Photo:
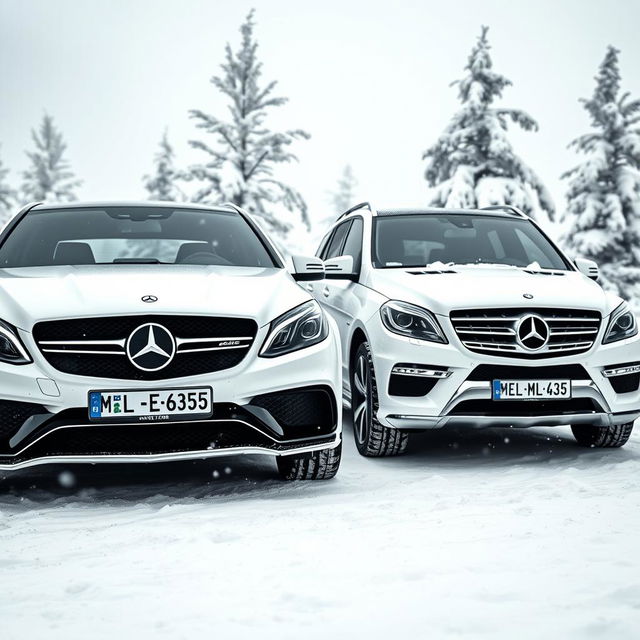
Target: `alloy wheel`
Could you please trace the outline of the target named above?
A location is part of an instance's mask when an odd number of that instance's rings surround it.
[[[364,444],[367,438],[369,429],[369,418],[371,409],[370,404],[370,373],[368,363],[364,355],[360,355],[357,360],[354,375],[354,410],[353,414],[354,430],[357,439],[360,444]]]

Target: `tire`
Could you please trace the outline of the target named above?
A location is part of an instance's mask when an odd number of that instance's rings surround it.
[[[377,420],[378,402],[377,383],[370,348],[368,342],[363,342],[358,348],[350,368],[351,400],[351,411],[354,437],[359,453],[366,457],[382,457],[399,455],[405,452],[408,442],[408,435],[396,429],[385,427]]]
[[[300,455],[277,456],[276,460],[278,471],[282,479],[291,481],[296,480],[326,480],[331,479],[337,474],[341,459],[341,450],[342,444],[335,448],[319,450],[314,452]]]
[[[624,424],[602,427],[587,425],[577,425],[571,427],[574,436],[579,445],[587,447],[602,448],[615,448],[624,446],[628,440],[633,430],[634,422]]]

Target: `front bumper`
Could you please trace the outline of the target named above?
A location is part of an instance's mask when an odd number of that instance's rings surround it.
[[[263,454],[273,456],[300,454],[338,446],[341,438],[341,376],[338,342],[333,324],[329,336],[320,344],[273,359],[258,358],[257,351],[268,328],[261,329],[253,346],[240,365],[216,373],[154,381],[139,381],[89,378],[61,373],[53,369],[41,356],[27,333],[24,337],[35,363],[18,367],[0,364],[0,471],[14,470],[46,463],[105,462],[159,462],[207,458],[236,454]],[[121,423],[95,423],[88,420],[88,393],[93,390],[170,389],[207,385],[213,387],[214,411],[211,419]]]
[[[610,378],[605,377],[604,371],[618,363],[640,362],[640,337],[636,337],[608,345],[602,345],[600,335],[591,350],[584,354],[529,360],[480,355],[467,350],[459,341],[452,330],[446,332],[450,342],[444,345],[405,338],[389,332],[381,323],[376,315],[368,322],[367,331],[372,348],[377,382],[379,407],[377,417],[384,426],[406,430],[438,429],[446,426],[483,427],[523,427],[586,424],[604,426],[632,422],[640,416],[640,390],[637,385],[630,391],[616,392]],[[571,402],[527,401],[492,401],[492,379],[511,379],[570,379],[572,383],[572,398]],[[426,394],[415,396],[398,394],[399,385],[391,386],[393,368],[401,363],[444,370],[447,375],[431,382]],[[446,329],[448,320],[439,318]]]

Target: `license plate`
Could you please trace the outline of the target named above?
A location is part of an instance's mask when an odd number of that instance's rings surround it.
[[[571,398],[571,380],[494,380],[492,384],[492,400],[533,400],[556,399],[564,399]]]
[[[89,418],[93,421],[155,421],[202,418],[212,417],[213,409],[212,389],[208,387],[196,388],[152,390],[94,391],[89,392]]]

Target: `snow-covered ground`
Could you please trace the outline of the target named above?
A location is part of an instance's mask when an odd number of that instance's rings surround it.
[[[106,466],[74,468],[75,488],[60,486],[58,471],[48,468],[0,481],[0,637],[4,640],[31,638],[279,638],[535,638],[638,638],[640,630],[640,433],[624,449],[607,451],[578,449],[568,430],[441,432],[416,437],[408,455],[398,459],[369,460],[358,457],[348,428],[344,462],[338,477],[330,482],[283,484],[276,480],[271,460],[233,458],[223,462],[137,467]],[[73,478],[62,474],[63,485]]]

